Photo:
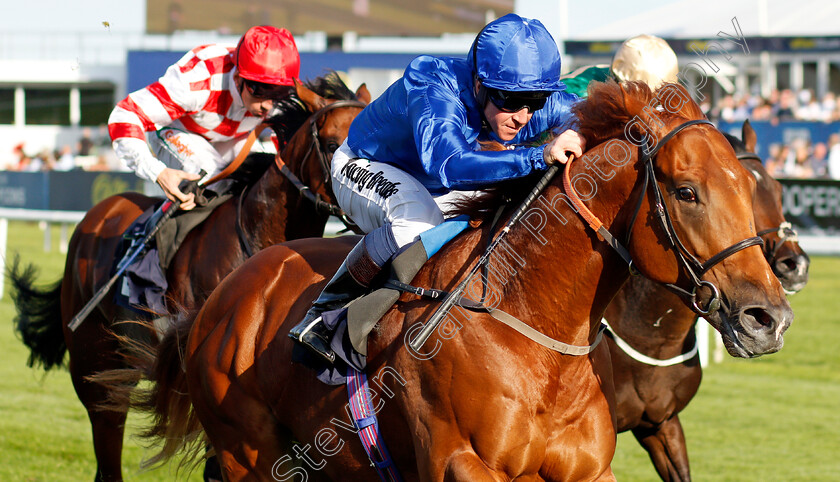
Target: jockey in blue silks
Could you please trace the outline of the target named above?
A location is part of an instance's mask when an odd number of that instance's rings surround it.
[[[505,180],[522,177],[558,161],[566,163],[568,151],[579,157],[585,149],[585,139],[572,129],[576,121],[570,110],[578,97],[564,93],[560,77],[561,59],[555,42],[540,21],[509,14],[486,25],[477,36],[466,58],[420,56],[410,63],[403,76],[360,113],[352,123],[346,142],[335,152],[331,165],[333,188],[338,204],[366,234],[352,251],[301,322],[288,335],[331,363],[335,356],[329,345],[332,333],[319,316],[324,312],[339,308],[368,290],[371,281],[398,251],[418,239],[419,234],[445,221],[440,207],[466,191],[479,190]],[[546,130],[561,134],[544,146],[534,147],[523,145],[537,140]],[[479,141],[501,141],[509,150],[482,151]]]

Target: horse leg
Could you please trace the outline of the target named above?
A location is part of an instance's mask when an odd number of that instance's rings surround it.
[[[660,477],[665,481],[673,481],[686,482],[690,481],[690,475],[689,464],[684,434],[678,415],[675,414],[657,427],[650,429],[636,428],[632,432],[642,446],[648,453]]]
[[[84,378],[94,372],[74,372],[71,358],[71,376],[77,395],[87,411],[91,425],[94,450],[97,463],[97,469],[95,481],[100,482],[121,481],[121,454],[123,445],[124,427],[127,416],[126,412],[105,411],[99,406],[108,400],[107,391]]]
[[[127,413],[108,410],[102,408],[109,400],[109,393],[106,388],[87,379],[91,375],[105,370],[123,368],[123,364],[117,360],[119,343],[113,336],[103,332],[104,321],[98,317],[90,316],[78,330],[72,334],[68,344],[70,355],[69,371],[77,395],[87,411],[91,425],[94,449],[97,465],[96,481],[122,481],[121,454],[123,445],[124,429]]]

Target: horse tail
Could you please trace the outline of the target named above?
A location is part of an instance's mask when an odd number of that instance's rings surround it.
[[[34,286],[39,270],[31,264],[21,271],[19,256],[16,255],[7,275],[11,282],[11,295],[18,314],[14,319],[15,329],[20,335],[23,342],[31,351],[26,365],[33,367],[40,364],[45,371],[65,365],[64,359],[67,348],[63,331],[61,313],[61,296],[62,280],[45,287]]]
[[[183,357],[190,329],[197,314],[197,310],[190,312],[184,311],[173,315],[173,321],[157,346],[119,337],[127,348],[124,352],[126,362],[133,368],[112,370],[101,372],[88,378],[105,386],[109,391],[110,398],[106,409],[119,411],[135,409],[150,415],[151,425],[140,433],[140,437],[159,448],[158,452],[142,462],[142,467],[149,468],[161,465],[180,452],[186,452],[179,466],[192,470],[197,466],[205,449],[205,437],[198,418],[193,410],[189,396]],[[147,386],[136,387],[141,378],[146,378],[152,383]]]

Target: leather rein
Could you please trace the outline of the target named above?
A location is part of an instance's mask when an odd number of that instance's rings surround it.
[[[339,100],[323,107],[314,113],[308,118],[309,127],[313,141],[310,145],[303,158],[300,169],[301,174],[307,162],[313,153],[317,153],[317,158],[323,174],[326,187],[331,188],[330,162],[332,153],[327,152],[321,141],[318,129],[318,120],[324,117],[326,113],[338,108],[353,107],[363,108],[367,105],[357,100]],[[277,166],[285,177],[295,186],[302,197],[313,203],[317,211],[338,217],[351,230],[355,225],[339,206],[324,200],[321,194],[313,192],[290,170],[278,152],[275,161]]]
[[[746,248],[763,244],[762,238],[757,235],[742,240],[724,249],[704,262],[700,261],[688,251],[675,230],[660,187],[655,179],[654,162],[659,151],[665,144],[684,129],[697,125],[708,125],[715,127],[710,121],[703,119],[689,120],[678,126],[666,135],[649,151],[643,153],[641,160],[645,164],[642,192],[631,219],[624,244],[619,243],[592,212],[582,202],[572,187],[569,177],[571,161],[567,163],[563,180],[566,193],[579,210],[580,215],[584,218],[592,229],[602,235],[606,242],[615,249],[628,264],[632,272],[636,274],[630,254],[624,245],[629,246],[633,227],[640,211],[645,195],[649,187],[654,200],[653,214],[667,237],[671,247],[675,252],[678,260],[689,274],[692,287],[687,290],[671,283],[662,283],[665,287],[682,298],[687,299],[693,311],[703,317],[718,311],[721,305],[721,294],[719,288],[711,282],[701,279],[704,274],[728,257]],[[707,287],[712,293],[707,305],[703,307],[697,297],[697,290],[702,287]]]
[[[312,140],[301,163],[300,172],[302,173],[308,159],[312,156],[313,152],[317,154],[318,159],[327,188],[331,188],[331,180],[330,167],[331,153],[327,152],[321,142],[317,122],[328,112],[338,108],[349,107],[356,107],[363,108],[367,105],[357,100],[339,100],[321,108],[310,116],[308,120]],[[283,160],[279,152],[275,157],[275,163],[279,170],[294,185],[300,196],[313,204],[318,212],[338,217],[348,229],[353,230],[356,226],[340,207],[324,200],[320,193],[315,193],[296,176]],[[251,186],[247,186],[240,195],[237,204],[236,217],[236,228],[240,243],[247,257],[253,256],[253,250],[241,225],[241,217],[242,205]],[[318,149],[314,150],[317,144]]]

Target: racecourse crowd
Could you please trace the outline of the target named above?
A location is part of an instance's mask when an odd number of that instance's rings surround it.
[[[711,120],[738,123],[748,119],[752,122],[767,121],[775,125],[780,122],[799,121],[831,123],[840,121],[840,98],[830,91],[819,100],[808,88],[797,92],[786,89],[779,91],[772,91],[768,98],[752,95],[726,95],[713,105],[704,101],[700,106]],[[22,142],[13,147],[15,162],[7,166],[7,170],[32,172],[53,170],[64,171],[79,169],[95,171],[126,171],[127,167],[115,157],[107,132],[102,127],[95,132],[86,128],[74,146],[64,145],[53,150],[44,150],[33,152]],[[837,132],[831,135],[827,142],[812,142],[806,139],[798,138],[786,143],[771,143],[763,154],[766,167],[774,177],[793,178],[827,178],[840,180],[840,126]]]
[[[752,122],[770,122],[773,126],[783,122],[798,121],[828,123],[840,122],[840,98],[830,91],[819,99],[809,88],[797,91],[786,89],[780,91],[775,89],[767,98],[754,95],[727,95],[718,100],[713,106],[706,101],[700,106],[711,120],[738,123],[748,119]],[[763,154],[766,168],[774,177],[793,178],[827,178],[840,180],[840,126],[837,131],[831,135],[826,142],[816,142],[803,138],[796,138],[786,143],[779,142],[770,144]]]
[[[65,144],[53,150],[47,149],[34,150],[28,147],[25,142],[21,142],[12,147],[12,152],[14,161],[5,168],[10,171],[28,172],[85,170],[90,171],[126,171],[127,167],[115,156],[107,130],[102,126],[95,135],[89,127],[84,129],[81,136],[74,145]]]
[[[790,121],[831,122],[840,121],[840,99],[832,92],[826,93],[822,98],[818,98],[809,88],[797,91],[786,89],[784,90],[773,90],[767,98],[759,96],[746,94],[727,95],[723,97],[712,107],[707,101],[702,106],[710,119],[715,121],[719,120],[727,122],[741,122],[747,119],[754,121],[768,121],[775,124]]]

